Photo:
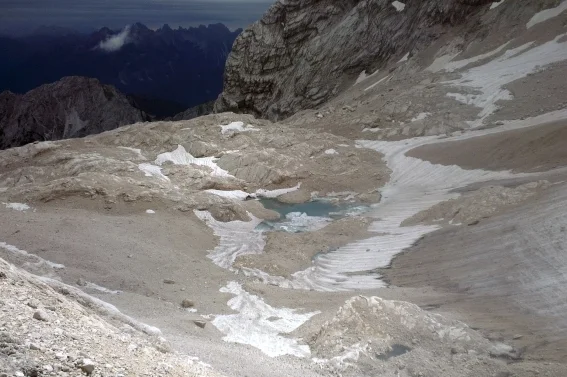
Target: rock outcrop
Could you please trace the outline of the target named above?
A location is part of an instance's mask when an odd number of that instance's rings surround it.
[[[223,91],[216,103],[216,112],[231,111],[250,113],[273,120],[286,118],[299,110],[317,107],[350,86],[362,71],[372,72],[393,62],[404,60],[427,47],[453,26],[470,23],[471,27],[463,26],[464,31],[474,30],[473,24],[490,8],[491,0],[469,0],[433,1],[409,0],[405,2],[377,0],[350,0],[346,1],[326,0],[300,0],[290,1],[278,0],[261,19],[243,32],[236,40],[226,65]]]
[[[148,120],[147,116],[140,110],[134,107],[127,98],[115,88],[109,85],[104,85],[97,80],[83,77],[66,77],[55,83],[44,85],[23,95],[17,95],[10,92],[4,92],[0,94],[0,149],[10,148],[20,146],[37,141],[50,141],[68,138],[81,137],[114,129],[124,125],[131,124]]]

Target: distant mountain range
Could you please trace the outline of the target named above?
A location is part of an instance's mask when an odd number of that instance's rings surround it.
[[[0,93],[0,149],[16,147],[37,141],[58,140],[68,138],[81,137],[114,129],[120,126],[150,120],[149,116],[135,106],[132,100],[110,85],[103,85],[96,79],[81,77],[66,77],[54,83],[43,85],[22,95],[17,94],[7,91]]]
[[[225,62],[235,39],[242,30],[230,31],[223,23],[184,29],[173,29],[166,25],[155,31],[138,22],[119,31],[103,28],[91,34],[82,34],[66,28],[44,27],[25,37],[0,36],[0,47],[3,57],[0,61],[0,92],[4,90],[22,94],[41,85],[54,82],[66,76],[84,76],[98,79],[104,84],[111,84],[124,93],[131,95],[136,105],[147,113],[162,118],[175,115],[187,109],[215,99],[222,90]]]

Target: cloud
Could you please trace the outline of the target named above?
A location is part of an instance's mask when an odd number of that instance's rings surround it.
[[[130,26],[126,26],[118,35],[111,36],[104,41],[101,41],[98,46],[98,48],[109,53],[118,51],[129,41],[130,33]]]

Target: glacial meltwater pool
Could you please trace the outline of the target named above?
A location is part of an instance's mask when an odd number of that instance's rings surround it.
[[[266,198],[258,200],[266,208],[280,213],[280,220],[264,221],[257,226],[257,230],[268,231],[282,231],[294,233],[313,231],[320,229],[335,220],[349,216],[353,216],[361,214],[367,211],[370,207],[356,202],[350,203],[338,203],[328,200],[313,200],[308,202],[295,204],[286,203],[270,198]]]

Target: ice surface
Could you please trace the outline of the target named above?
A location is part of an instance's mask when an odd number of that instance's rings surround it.
[[[145,211],[147,212],[145,213],[149,214],[153,214],[157,213],[153,210],[149,209]]]
[[[213,229],[215,235],[219,237],[219,244],[207,256],[217,265],[226,269],[233,270],[232,266],[237,257],[241,255],[255,254],[259,254],[263,252],[265,244],[265,238],[263,234],[255,228],[263,221],[249,214],[252,220],[248,222],[242,221],[222,222],[215,220],[208,211],[195,211],[196,216]]]
[[[224,340],[228,342],[247,344],[257,348],[270,357],[289,355],[300,357],[310,356],[310,350],[308,346],[298,344],[297,340],[281,336],[280,334],[286,334],[292,332],[319,312],[314,312],[299,314],[297,310],[285,308],[275,308],[267,304],[259,297],[246,292],[238,282],[229,282],[226,287],[221,288],[221,292],[232,294],[236,296],[227,302],[229,307],[237,312],[237,314],[219,315],[211,323],[225,334]]]
[[[567,10],[567,1],[564,1],[557,6],[557,7],[544,10],[536,14],[530,19],[526,25],[528,29],[542,22],[544,22],[559,15],[563,12]]]

